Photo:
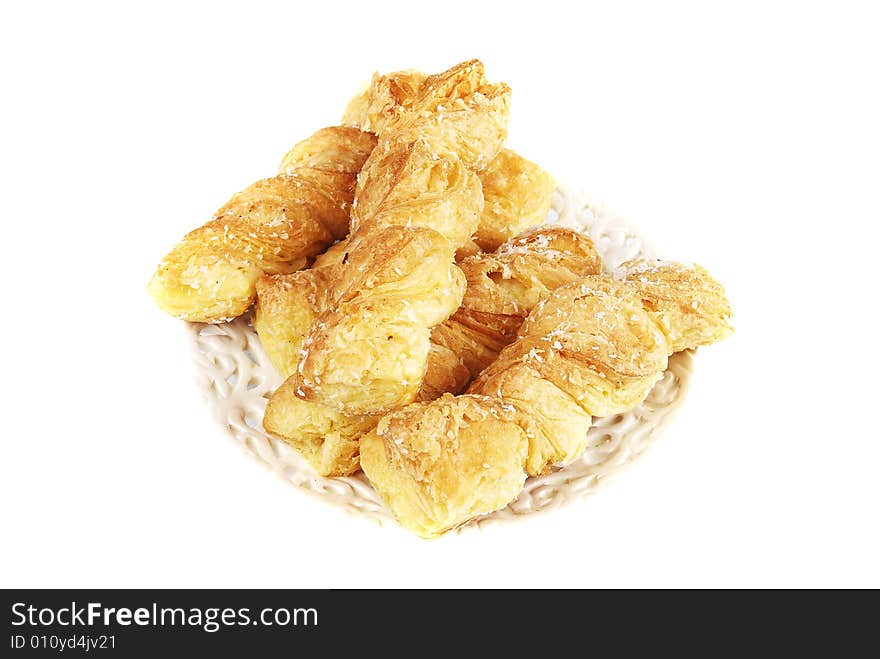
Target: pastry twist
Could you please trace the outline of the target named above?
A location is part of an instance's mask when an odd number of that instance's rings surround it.
[[[616,277],[623,279],[640,296],[643,306],[650,311],[666,336],[672,353],[717,342],[733,332],[729,322],[732,312],[723,288],[706,270],[697,265],[662,261],[633,261],[625,262],[615,273]]]
[[[552,177],[535,164],[510,149],[502,149],[499,153],[480,174],[484,195],[484,208],[473,240],[482,251],[491,252],[529,227],[543,224],[547,218],[556,184]]]
[[[388,123],[404,109],[410,107],[416,100],[427,76],[422,72],[408,70],[382,75],[375,73],[368,87],[361,93],[352,98],[343,114],[342,125],[355,127],[379,135],[383,133]]]
[[[430,350],[430,330],[457,310],[465,287],[464,277],[453,261],[455,249],[472,235],[483,207],[482,190],[474,170],[484,167],[500,150],[505,134],[510,92],[506,85],[487,84],[481,63],[468,62],[436,76],[427,76],[414,104],[391,119],[359,177],[345,262],[340,264],[328,285],[330,305],[314,323],[304,343],[304,354],[295,373],[297,396],[353,415],[392,409],[417,398]]]
[[[377,416],[347,413],[303,398],[296,376],[296,370],[308,345],[311,330],[318,322],[345,326],[347,332],[341,335],[342,345],[329,354],[331,359],[355,361],[364,357],[358,351],[369,350],[371,341],[399,353],[397,358],[375,357],[375,373],[381,378],[407,377],[421,381],[426,357],[419,361],[410,356],[421,348],[419,335],[388,323],[348,325],[352,317],[367,320],[395,313],[407,320],[430,322],[426,314],[457,305],[463,295],[464,279],[451,263],[450,256],[436,250],[436,232],[423,228],[379,227],[369,223],[348,241],[339,261],[327,257],[320,267],[287,275],[264,277],[257,283],[258,297],[255,318],[255,327],[270,358],[282,374],[289,377],[273,395],[267,407],[263,422],[266,429],[300,449],[321,475],[346,475],[358,469],[357,439],[376,424]],[[368,298],[338,299],[326,281],[358,276],[370,272],[369,288],[355,281],[351,290],[381,291],[381,304]],[[377,387],[362,392],[368,410],[379,405],[375,398],[383,389]],[[377,249],[362,249],[362,241],[375,241]],[[370,258],[387,262],[387,267],[373,267]],[[438,280],[448,274],[457,275],[450,284]],[[422,291],[433,291],[430,297]]]
[[[458,262],[467,280],[466,293],[458,310],[447,320],[433,329],[431,339],[435,347],[429,358],[427,371],[420,395],[420,400],[430,400],[446,392],[455,394],[463,391],[469,382],[493,362],[504,347],[514,341],[522,323],[535,305],[552,290],[590,274],[600,274],[601,261],[590,239],[582,234],[563,227],[538,227],[526,231],[500,246],[495,253],[479,253]]]
[[[463,396],[446,395],[431,403],[416,403],[383,417],[376,429],[360,439],[360,459],[363,470],[402,525],[425,537],[436,536],[474,517],[502,507],[517,496],[527,475],[544,474],[551,465],[568,463],[587,449],[587,433],[593,417],[625,412],[641,402],[666,368],[668,356],[676,348],[694,348],[727,336],[730,310],[721,288],[703,269],[670,264],[630,265],[624,273],[627,282],[594,275],[557,289],[536,306],[520,329],[517,340],[505,348],[494,363],[482,373]],[[443,416],[452,420],[438,432],[433,424]],[[653,273],[647,282],[638,281],[639,271]],[[685,270],[693,288],[683,284]],[[674,346],[667,337],[678,337]]]
[[[458,250],[459,258],[481,251],[490,252],[529,227],[541,224],[546,220],[555,186],[553,178],[535,164],[509,149],[502,149],[479,174],[485,200],[484,208],[472,241],[465,242]],[[342,123],[383,136],[389,124],[393,124],[397,116],[412,107],[427,78],[418,71],[403,71],[384,75],[374,74],[371,84],[364,92],[352,99],[344,114]]]
[[[223,322],[244,313],[254,300],[256,280],[264,273],[288,273],[304,267],[308,260],[348,233],[350,207],[353,201],[357,175],[376,143],[375,136],[357,129],[342,126],[322,129],[296,146],[284,157],[278,175],[257,182],[238,193],[217,212],[212,220],[192,231],[165,256],[147,289],[161,308],[176,317],[195,322]]]
[[[517,330],[532,307],[550,290],[600,270],[600,263],[589,237],[559,226],[531,230],[502,246],[496,254],[481,254],[462,261],[461,267],[467,277],[468,287],[459,310],[442,324],[434,328],[426,373],[419,394],[420,400],[432,400],[446,392],[461,393],[475,375],[495,359],[502,348],[514,340]],[[321,475],[347,475],[358,469],[358,439],[377,424],[379,416],[347,415],[325,406],[297,399],[295,379],[288,379],[270,399],[264,418],[264,427],[303,452]],[[296,370],[302,345],[310,326],[327,306],[323,283],[341,256],[337,253],[325,255],[321,266],[288,275],[265,276],[257,283],[258,297],[254,325],[271,361],[286,378]]]

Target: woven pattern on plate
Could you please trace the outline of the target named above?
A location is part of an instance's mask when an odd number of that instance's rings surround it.
[[[210,325],[187,323],[200,385],[216,417],[245,450],[277,472],[292,484],[333,503],[381,522],[391,516],[363,474],[340,478],[319,477],[303,457],[289,445],[266,434],[262,427],[262,419],[267,399],[282,380],[271,365],[246,315],[226,324]],[[547,475],[528,479],[520,496],[505,508],[471,522],[465,527],[512,519],[561,505],[589,494],[600,482],[641,454],[683,398],[692,366],[692,353],[687,351],[670,357],[669,368],[641,405],[627,413],[605,418],[597,418],[589,431],[590,447],[578,460]],[[609,273],[630,258],[652,259],[657,257],[653,249],[625,222],[599,204],[592,203],[566,189],[558,189],[547,222],[577,229],[590,236],[603,260],[603,266]]]

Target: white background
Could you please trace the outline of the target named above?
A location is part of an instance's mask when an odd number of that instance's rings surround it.
[[[30,4],[0,9],[2,237],[3,336],[0,586],[184,587],[505,586],[880,586],[878,519],[880,453],[876,411],[880,130],[878,20],[863,3],[613,4],[613,8],[566,2],[410,2],[401,3],[186,3]],[[515,91],[509,145],[623,213],[670,257],[701,262],[725,283],[736,312],[736,337],[699,353],[691,393],[674,422],[640,462],[585,502],[519,523],[425,543],[392,526],[380,528],[304,495],[245,456],[214,423],[196,388],[183,326],[154,308],[144,288],[159,258],[184,232],[204,222],[233,192],[271,173],[292,143],[337,120],[348,97],[375,71],[414,67],[434,72],[471,56],[484,59],[490,78],[509,82]]]

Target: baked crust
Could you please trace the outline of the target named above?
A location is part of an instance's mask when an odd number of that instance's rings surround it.
[[[530,227],[543,224],[547,219],[556,185],[554,179],[537,165],[509,149],[502,149],[480,175],[485,200],[484,207],[474,239],[475,243],[484,251],[492,252],[503,243]]]
[[[375,427],[379,417],[346,415],[325,406],[307,402],[296,397],[295,388],[284,383],[271,397],[266,408],[263,421],[264,428],[273,435],[283,440],[301,452],[318,474],[322,476],[347,476],[359,470],[359,438]]]
[[[543,473],[551,464],[571,460],[586,448],[586,431],[591,424],[592,408],[621,410],[636,403],[662,373],[667,361],[665,337],[651,317],[631,295],[617,296],[591,288],[585,281],[560,287],[536,307],[522,327],[519,336],[473,384],[467,394],[455,397],[448,394],[432,402],[411,406],[382,418],[376,430],[361,439],[361,464],[365,474],[402,525],[425,538],[435,536],[475,516],[503,507],[518,494],[527,474]],[[486,486],[474,469],[477,455],[497,487]],[[467,411],[467,423],[461,423],[462,409]],[[627,290],[625,285],[612,283],[612,287]]]
[[[471,386],[470,392],[499,397],[514,405],[519,412],[517,419],[529,436],[530,444],[527,472],[531,475],[543,474],[554,464],[564,464],[576,458],[586,447],[586,432],[593,416],[608,416],[628,410],[641,402],[666,368],[668,353],[665,337],[651,316],[626,286],[601,276],[588,276],[580,281],[559,288],[538,305],[520,329],[518,339],[502,351],[498,358]]]
[[[163,310],[190,321],[221,322],[242,314],[257,297],[254,325],[270,359],[286,379],[268,402],[263,422],[266,430],[299,449],[320,475],[344,476],[361,467],[402,525],[430,538],[506,505],[519,494],[525,479],[576,459],[587,447],[591,418],[625,412],[639,404],[662,374],[671,353],[716,342],[730,334],[730,307],[721,285],[699,266],[655,261],[626,263],[611,277],[602,276],[599,257],[588,237],[561,227],[533,227],[547,218],[555,183],[540,167],[502,146],[507,132],[510,88],[487,81],[481,61],[471,59],[433,76],[410,70],[374,76],[370,85],[347,105],[342,126],[322,129],[287,152],[276,176],[256,182],[232,197],[209,222],[186,235],[161,263],[148,289]]]
[[[508,448],[519,435],[526,438],[526,452],[521,461],[507,454],[499,455],[493,479],[510,484],[529,475],[539,475],[577,458],[587,447],[587,432],[594,416],[607,416],[627,411],[641,402],[666,368],[669,354],[722,338],[729,332],[729,306],[719,285],[704,269],[677,264],[629,263],[620,280],[592,274],[558,288],[537,304],[520,328],[516,338],[472,384],[466,394],[407,408],[407,414],[390,415],[378,423],[395,422],[383,436],[373,433],[361,439],[361,466],[402,526],[429,538],[469,519],[506,505],[499,490],[490,498],[476,484],[469,497],[448,474],[459,467],[460,438],[471,429],[439,427],[449,434],[430,443],[420,435],[439,423],[459,404],[472,408],[487,405],[501,406],[506,415],[496,417],[491,428],[477,430],[487,445]],[[519,491],[511,488],[503,493],[512,501]],[[406,458],[411,451],[418,455],[415,462]]]
[[[424,73],[412,70],[406,70],[382,75],[375,73],[366,89],[352,98],[345,110],[342,120],[343,125],[354,127],[377,134],[382,134],[388,122],[396,116],[402,108],[409,107],[416,99],[426,77]]]
[[[459,264],[467,279],[467,288],[460,307],[452,316],[432,330],[432,342],[459,357],[464,373],[449,359],[429,359],[426,378],[432,385],[421,389],[420,400],[429,400],[443,392],[462,393],[468,383],[495,360],[502,349],[514,340],[523,321],[536,304],[554,289],[588,275],[601,273],[601,261],[590,239],[585,235],[563,227],[544,226],[530,229],[502,245],[494,254],[480,253],[462,260]]]
[[[459,245],[457,259],[482,251],[490,252],[528,227],[545,223],[556,184],[552,177],[535,164],[509,149],[502,149],[483,167],[477,167],[486,202],[474,236],[475,242],[451,240]],[[451,80],[460,80],[462,70],[473,64],[474,72],[480,72],[482,65],[474,62],[466,62],[439,76],[428,76],[417,71],[404,71],[383,75],[375,73],[368,88],[352,99],[345,111],[343,124],[360,128],[384,136],[390,124],[392,130],[400,130],[400,124],[408,123],[406,113],[434,113],[438,104],[448,110],[448,97],[437,102],[437,96],[448,92]],[[467,90],[458,89],[457,93],[466,97],[474,89],[485,95],[485,103],[498,105],[496,126],[504,130],[509,92],[504,86],[475,84],[473,77],[466,77],[464,82],[453,83],[471,85]],[[422,94],[426,83],[437,88],[428,101]],[[490,151],[495,148],[495,139],[489,135]],[[370,205],[366,199],[360,199],[362,210]],[[444,114],[441,121],[448,122],[450,118]],[[454,147],[455,154],[460,155],[460,147]],[[377,185],[375,196],[382,198]],[[410,130],[407,135],[418,133]]]
[[[307,401],[321,403],[349,415],[391,410],[416,399],[424,377],[430,350],[430,331],[457,310],[465,287],[464,275],[454,263],[454,250],[472,236],[482,209],[482,190],[473,170],[481,169],[498,153],[506,135],[509,87],[487,83],[481,62],[471,60],[438,75],[427,76],[411,106],[402,108],[389,121],[358,179],[352,232],[348,240],[347,261],[336,268],[329,284],[331,305],[316,319],[303,347],[305,352],[295,375],[297,395]]]
[[[384,148],[383,142],[409,144],[421,140],[427,143],[437,156],[452,156],[460,160],[470,169],[480,172],[497,156],[507,135],[510,101],[510,89],[505,83],[488,83],[483,64],[478,60],[470,60],[459,64],[441,73],[427,76],[412,104],[401,108],[388,122],[380,135],[379,146]]]
[[[315,321],[304,343],[304,352],[294,377],[300,398],[327,405],[347,414],[374,413],[389,410],[415,398],[424,376],[430,345],[430,328],[441,322],[459,306],[466,284],[463,273],[452,263],[449,242],[434,230],[421,227],[385,226],[369,223],[351,237],[347,261],[336,269],[328,293],[330,304]]]
[[[358,438],[376,426],[379,417],[347,415],[325,406],[305,401],[296,396],[296,384],[288,377],[295,372],[302,356],[303,343],[315,319],[328,305],[326,280],[331,268],[338,266],[346,256],[347,241],[342,241],[325,253],[311,269],[285,275],[262,276],[257,285],[257,301],[254,318],[254,327],[271,362],[286,380],[273,394],[268,403],[263,418],[263,426],[267,431],[300,451],[320,476],[347,476],[359,470],[359,455]]]
[[[376,429],[363,437],[360,444],[361,464],[382,499],[388,503],[392,513],[407,528],[425,538],[437,536],[476,516],[502,508],[521,491],[526,476],[523,468],[528,442],[524,432],[512,421],[514,409],[500,401],[473,395],[452,396],[446,395],[431,403],[415,403],[383,417]]]
[[[195,322],[224,322],[244,313],[254,300],[256,282],[261,275],[293,272],[305,266],[311,258],[348,233],[350,207],[353,201],[357,174],[373,149],[377,138],[354,128],[332,127],[323,129],[294,147],[285,157],[278,176],[259,181],[238,193],[217,212],[212,220],[187,234],[164,258],[147,289],[161,308],[176,317]]]
[[[671,353],[712,344],[729,336],[733,332],[730,322],[732,311],[721,284],[703,268],[697,265],[662,261],[631,261],[621,265],[621,273],[628,284],[636,289],[644,307],[654,315],[667,337]]]
[[[533,305],[551,289],[602,268],[590,238],[562,227],[543,227],[526,232],[501,247],[496,254],[480,254],[461,264],[469,285],[460,308],[452,317],[434,329],[428,355],[426,371],[419,390],[419,400],[432,400],[447,392],[461,393],[476,374],[495,359],[502,348],[515,339],[517,330]],[[332,268],[340,268],[343,260],[350,262],[350,239],[333,246],[311,269],[288,275],[265,276],[257,283],[258,297],[254,325],[269,358],[285,378],[297,370],[305,338],[316,318],[331,304],[326,280],[340,280],[340,274],[332,274]],[[321,475],[346,475],[357,469],[356,448],[359,437],[377,424],[378,416],[343,414],[335,409],[296,398],[297,378],[287,380],[269,402],[263,422],[266,430],[301,449]],[[399,244],[387,245],[389,252],[412,263]],[[348,451],[322,449],[325,441],[350,447]],[[374,271],[372,267],[355,267],[354,272]],[[406,282],[414,275],[401,272]],[[334,435],[326,441],[322,432]],[[361,285],[354,281],[351,286],[356,289]],[[327,351],[337,357],[339,351]]]
[[[483,196],[479,178],[456,157],[439,157],[428,142],[419,140],[411,143],[382,143],[368,160],[360,173],[351,220],[351,229],[354,234],[366,221],[385,226],[431,227],[456,247],[467,242],[475,232],[483,209]]]

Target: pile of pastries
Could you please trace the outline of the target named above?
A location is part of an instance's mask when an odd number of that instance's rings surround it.
[[[731,310],[721,285],[699,266],[666,262],[628,262],[608,276],[589,237],[569,229],[545,225],[555,183],[539,166],[505,147],[510,99],[509,86],[487,81],[482,63],[474,59],[432,76],[410,71],[379,75],[346,108],[341,125],[323,128],[286,153],[277,174],[237,192],[210,221],[186,235],[162,261],[148,288],[161,309],[188,321],[218,324],[242,315],[255,304],[253,324],[273,364],[286,379],[267,403],[264,429],[299,449],[321,476],[343,476],[362,470],[400,523],[421,536],[432,537],[507,505],[521,490],[526,479],[576,459],[586,448],[592,418],[622,413],[640,404],[666,368],[669,355],[715,342],[729,334]]]

